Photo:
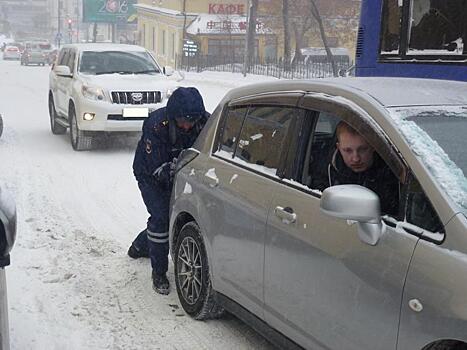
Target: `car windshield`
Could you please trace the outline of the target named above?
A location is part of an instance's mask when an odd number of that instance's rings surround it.
[[[160,73],[160,69],[148,52],[135,51],[131,52],[127,51],[105,51],[101,52],[95,51],[86,51],[82,53],[79,66],[79,73],[94,75],[111,74],[153,74]]]
[[[416,155],[420,158],[439,184],[464,213],[467,213],[467,171],[467,137],[467,106],[431,106],[429,107],[414,107],[394,108],[390,109],[395,121]]]

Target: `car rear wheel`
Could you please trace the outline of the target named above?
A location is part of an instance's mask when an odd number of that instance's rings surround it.
[[[224,310],[216,304],[211,284],[208,261],[205,248],[198,225],[192,221],[183,226],[177,241],[175,252],[175,279],[178,296],[183,308],[187,314],[198,320],[202,320],[220,317]]]
[[[79,151],[88,150],[92,149],[93,137],[89,135],[87,135],[85,131],[80,130],[77,122],[76,113],[74,107],[70,105],[69,112],[70,136],[72,146],[75,151]]]
[[[52,133],[57,135],[60,134],[64,134],[66,131],[66,127],[56,123],[56,119],[58,118],[56,110],[54,105],[54,101],[52,96],[50,96],[49,99],[49,108],[50,124]]]

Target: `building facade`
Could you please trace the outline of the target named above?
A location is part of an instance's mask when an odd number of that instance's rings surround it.
[[[176,57],[182,55],[191,55],[196,53],[203,55],[211,55],[217,57],[228,56],[231,60],[241,62],[243,58],[247,25],[247,0],[140,0],[136,6],[138,15],[138,27],[140,44],[153,52],[155,56],[162,65],[175,65]],[[256,55],[263,58],[268,57],[276,57],[277,47],[275,34],[258,20],[257,24],[256,47]]]

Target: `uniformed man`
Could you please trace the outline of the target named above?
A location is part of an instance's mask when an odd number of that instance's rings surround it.
[[[151,113],[143,125],[143,133],[136,150],[133,165],[133,170],[146,207],[150,215],[145,229],[134,240],[128,251],[128,255],[133,258],[147,257],[151,258],[153,288],[157,293],[168,294],[170,290],[169,282],[166,275],[168,268],[169,236],[169,208],[175,162],[181,151],[192,146],[209,116],[205,109],[202,97],[197,89],[193,87],[186,88],[180,87],[174,91],[168,101],[167,106]]]

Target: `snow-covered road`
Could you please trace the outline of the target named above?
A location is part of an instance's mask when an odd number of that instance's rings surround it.
[[[0,61],[0,111],[4,118],[4,133],[0,140],[0,182],[16,197],[18,216],[18,235],[16,244],[11,255],[12,265],[7,268],[11,349],[270,349],[271,345],[242,322],[231,316],[216,321],[200,322],[192,320],[182,311],[175,291],[166,297],[155,294],[151,288],[149,260],[133,261],[126,256],[126,251],[133,238],[145,225],[147,214],[131,171],[135,139],[114,142],[109,147],[87,152],[74,152],[70,146],[69,135],[51,135],[47,107],[48,74],[49,67],[23,67],[17,62]],[[257,80],[253,78],[245,79],[227,74],[188,74],[182,84],[198,86],[206,100],[207,109],[211,111],[229,88]],[[173,286],[173,268],[171,264],[168,276]]]

